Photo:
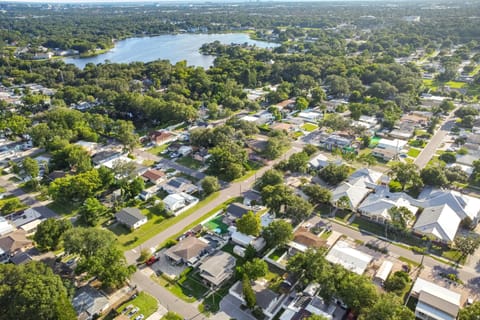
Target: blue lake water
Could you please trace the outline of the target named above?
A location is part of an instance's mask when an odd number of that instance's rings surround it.
[[[198,49],[205,43],[210,43],[215,41],[219,41],[224,44],[242,44],[247,43],[262,48],[272,48],[279,45],[275,43],[253,40],[246,34],[240,33],[230,33],[228,34],[186,34],[164,35],[152,37],[129,38],[124,40],[118,41],[113,49],[103,54],[97,56],[84,58],[77,57],[65,58],[65,63],[73,63],[79,68],[84,68],[87,63],[103,63],[107,60],[113,63],[148,62],[160,59],[170,60],[172,64],[186,59],[188,65],[209,68],[213,63],[214,57],[200,54]]]

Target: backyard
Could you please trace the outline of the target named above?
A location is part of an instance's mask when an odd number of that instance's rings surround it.
[[[152,275],[152,280],[153,280],[163,286],[172,293],[176,296],[185,301],[190,303],[196,301],[201,300],[208,291],[209,289],[203,284],[202,280],[196,271],[191,268],[187,268],[182,274],[178,280],[174,281],[162,276],[158,276]]]
[[[407,154],[408,154],[408,156],[415,158],[420,154],[421,150],[419,149],[413,148],[409,148],[409,150]]]
[[[304,123],[301,128],[306,131],[311,132],[319,128],[318,127],[318,126],[314,124],[310,123]]]
[[[205,165],[203,163],[197,160],[196,160],[189,156],[184,156],[186,157],[182,157],[176,160],[177,163],[189,168],[196,170],[201,168]]]

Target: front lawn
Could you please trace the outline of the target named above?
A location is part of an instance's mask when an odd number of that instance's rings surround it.
[[[68,203],[58,201],[54,201],[47,205],[47,207],[54,211],[55,213],[68,217],[72,217],[76,215],[79,207],[81,205],[70,202]]]
[[[168,147],[168,144],[162,144],[164,145],[156,146],[155,146],[147,150],[146,151],[154,155],[161,156],[161,152],[165,151]]]
[[[139,311],[134,315],[137,316],[143,314],[145,319],[146,319],[155,312],[158,308],[158,303],[156,299],[150,295],[144,292],[140,292],[137,297],[132,300],[126,302],[116,310],[120,314],[127,306],[132,305],[139,308]]]
[[[176,160],[177,163],[186,167],[193,169],[193,170],[197,170],[203,167],[204,165],[203,163],[190,157],[191,156],[184,156],[186,157],[182,157]]]
[[[179,279],[175,281],[174,280],[170,280],[164,277],[152,275],[150,278],[164,287],[176,296],[181,299],[189,303],[196,301],[201,300],[208,291],[209,289],[203,284],[201,279],[197,273],[190,268],[183,272]]]
[[[419,155],[421,151],[420,149],[410,148],[407,154],[408,154],[408,156],[415,158]]]
[[[304,130],[310,132],[314,131],[314,130],[318,129],[318,126],[314,124],[310,123],[305,123],[300,127]]]
[[[193,207],[178,216],[166,219],[162,216],[151,213],[146,214],[149,218],[146,224],[131,232],[125,228],[117,224],[112,225],[109,229],[117,235],[118,242],[124,250],[128,250],[137,246],[151,238],[157,234],[177,223],[195,212],[217,197],[219,194],[218,192],[212,194]]]

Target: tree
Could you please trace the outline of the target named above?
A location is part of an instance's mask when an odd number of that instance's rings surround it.
[[[225,180],[230,181],[240,177],[246,172],[244,166],[247,161],[247,154],[245,150],[237,144],[231,142],[227,143],[225,142],[209,150],[211,156],[208,160],[210,172]]]
[[[132,122],[122,120],[118,120],[113,130],[115,136],[120,142],[124,147],[125,150],[130,151],[137,145],[138,141],[138,135],[134,132],[135,128]]]
[[[201,186],[205,194],[208,195],[219,190],[220,188],[220,184],[218,178],[213,176],[207,176],[202,180],[201,185]]]
[[[251,280],[255,280],[266,275],[268,271],[268,265],[263,259],[255,258],[253,260],[245,262],[245,263],[241,268],[240,266],[240,271],[244,274],[246,274]]]
[[[162,320],[184,320],[184,317],[181,316],[171,311],[169,311],[163,316]]]
[[[304,110],[308,107],[309,103],[307,99],[303,97],[298,97],[296,101],[295,106],[297,110]]]
[[[240,218],[236,220],[236,224],[237,228],[238,231],[247,235],[249,235],[258,236],[260,232],[261,228],[261,224],[260,219],[258,216],[251,211],[249,211]]]
[[[145,188],[145,184],[143,179],[139,177],[137,177],[130,182],[125,184],[122,188],[123,195],[125,199],[132,199],[134,198],[142,192]]]
[[[263,203],[275,213],[280,213],[281,208],[289,203],[294,194],[293,193],[292,189],[287,186],[283,184],[278,184],[276,185],[268,185],[263,188],[261,193],[262,197]]]
[[[314,154],[318,151],[318,148],[315,146],[311,144],[305,144],[302,151],[306,153],[308,156],[312,156]]]
[[[413,312],[407,307],[403,305],[401,300],[396,296],[392,294],[382,294],[374,304],[370,307],[364,310],[360,315],[359,320],[414,320],[415,316]]]
[[[320,169],[319,175],[325,182],[331,185],[336,185],[338,184],[347,178],[349,174],[349,167],[345,165],[328,164],[328,165],[321,170]]]
[[[308,154],[304,152],[300,152],[298,153],[292,154],[289,159],[287,165],[288,170],[295,172],[305,173],[307,171],[309,158]]]
[[[301,197],[294,194],[288,201],[286,206],[285,215],[290,218],[295,222],[299,222],[309,217],[312,213],[314,208],[310,203]]]
[[[107,212],[107,208],[96,198],[87,198],[79,209],[79,213],[80,219],[85,225],[90,226],[94,226],[98,223],[100,218]]]
[[[424,185],[418,172],[418,168],[415,164],[411,163],[395,162],[397,163],[392,164],[391,169],[388,173],[392,179],[399,182],[402,187],[402,192],[408,186],[418,188],[420,188]]]
[[[459,250],[462,254],[462,257],[466,257],[469,255],[471,255],[479,248],[480,244],[480,239],[479,237],[469,236],[459,236],[455,238],[454,243],[455,248]]]
[[[388,211],[391,220],[390,221],[393,227],[399,230],[406,230],[409,222],[413,219],[414,215],[413,214],[410,210],[405,207],[401,206],[400,207],[392,206]]]
[[[22,164],[26,174],[32,179],[36,179],[39,175],[39,167],[38,162],[33,159],[29,157],[27,157],[23,160]]]
[[[425,185],[436,186],[442,187],[448,185],[449,182],[447,178],[445,173],[445,169],[441,166],[438,165],[434,166],[429,166],[421,170],[420,175],[422,180]]]
[[[324,203],[322,204],[330,203],[332,199],[332,192],[328,189],[320,186],[316,184],[310,184],[303,187],[302,190],[309,198],[309,202],[313,204],[319,204]]]
[[[384,287],[387,292],[392,292],[398,295],[402,295],[404,292],[404,290],[407,286],[410,281],[409,274],[404,271],[397,271],[387,279],[384,284]]]
[[[258,181],[257,183],[257,187],[261,192],[265,186],[272,186],[277,185],[283,183],[283,173],[277,170],[273,169],[270,169],[266,171]]]
[[[114,234],[108,230],[92,228],[75,228],[68,231],[64,234],[64,247],[66,252],[72,254],[78,254],[80,257],[75,270],[78,274],[85,272],[90,276],[96,276],[102,283],[106,287],[117,287],[123,284],[128,277],[135,271],[135,266],[126,266],[125,258],[122,252],[116,246],[116,240]]]
[[[445,162],[446,163],[455,163],[456,161],[456,154],[453,152],[444,152],[439,156],[439,160],[441,160]]]
[[[95,195],[103,186],[98,171],[94,169],[74,176],[68,176],[56,179],[50,184],[48,192],[53,199],[63,202],[82,202],[86,199]]]
[[[284,246],[288,241],[292,239],[293,235],[292,233],[293,229],[291,224],[284,220],[275,220],[268,225],[268,226],[264,228],[262,234],[268,245],[271,248],[278,246]]]
[[[305,320],[327,320],[327,318],[323,316],[315,314],[312,314],[312,315],[306,318]]]
[[[60,277],[54,274],[50,267],[41,262],[32,261],[26,264],[17,266],[10,264],[0,264],[0,304],[2,307],[1,319],[23,319],[27,320],[42,319],[49,319],[66,320],[75,319],[76,315],[65,288]]]
[[[19,198],[13,197],[15,198],[9,198],[3,201],[4,202],[0,204],[0,212],[2,215],[6,215],[14,212],[25,206],[22,203]]]
[[[252,288],[250,280],[247,274],[245,272],[243,275],[242,282],[242,286],[243,296],[245,300],[246,304],[249,309],[253,309],[255,307],[256,303],[256,298],[255,293]]]
[[[70,221],[65,219],[55,219],[51,218],[43,221],[39,224],[33,238],[36,243],[38,248],[42,250],[54,250],[58,249],[61,241],[62,235],[67,231],[73,227]]]
[[[464,308],[460,310],[458,319],[461,320],[478,320],[478,316],[480,315],[480,301],[477,301],[471,305]]]
[[[361,312],[364,310],[369,308],[374,305],[378,298],[377,290],[374,284],[370,280],[363,276],[358,275],[354,273],[350,273],[342,279],[341,283],[338,287],[338,293],[344,303],[357,312]]]
[[[266,149],[262,152],[267,159],[272,160],[277,158],[283,154],[290,146],[290,141],[287,135],[282,131],[274,131],[270,133],[270,137],[267,142]]]

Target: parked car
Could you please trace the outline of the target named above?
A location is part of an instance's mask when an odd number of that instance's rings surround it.
[[[136,320],[143,320],[144,319],[144,315],[142,314],[138,315],[135,319]]]
[[[151,257],[145,262],[147,266],[149,266],[156,262],[158,259],[157,257],[153,256]]]
[[[134,307],[128,314],[128,317],[131,317],[139,311],[139,308],[138,307]]]
[[[131,304],[129,305],[123,309],[122,314],[126,314],[129,310],[133,308],[133,305]]]

